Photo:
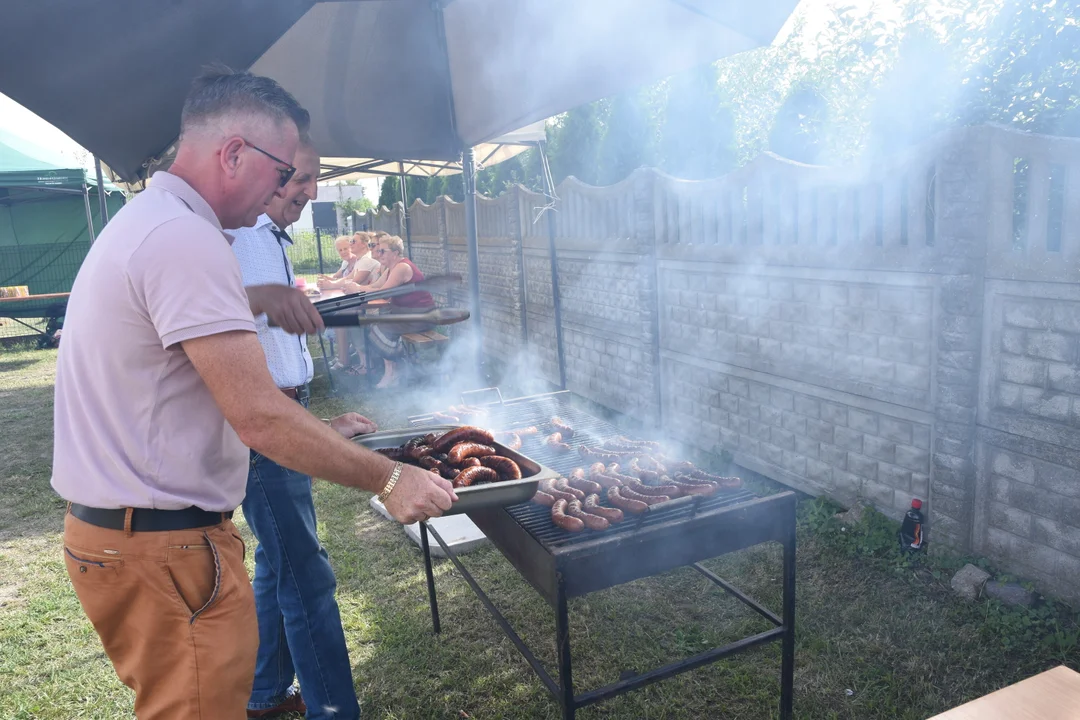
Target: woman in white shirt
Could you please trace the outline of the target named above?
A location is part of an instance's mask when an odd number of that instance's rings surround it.
[[[319,289],[338,288],[352,276],[359,258],[356,254],[356,238],[343,235],[335,239],[335,249],[342,260],[342,264],[333,275],[319,275],[317,280]]]

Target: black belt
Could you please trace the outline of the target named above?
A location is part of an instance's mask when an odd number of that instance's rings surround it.
[[[310,399],[309,385],[306,385],[289,388],[278,388],[288,397],[302,403]]]
[[[131,528],[132,532],[147,532],[182,530],[217,525],[233,517],[233,511],[221,512],[210,512],[193,506],[179,510],[171,510],[136,508],[132,509]],[[124,530],[127,509],[101,509],[70,503],[70,511],[72,515],[87,523],[103,528],[117,530]]]

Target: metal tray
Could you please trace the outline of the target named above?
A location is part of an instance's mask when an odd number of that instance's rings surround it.
[[[496,441],[493,445],[500,455],[514,460],[519,466],[523,475],[522,479],[456,489],[458,499],[444,515],[454,515],[492,507],[502,507],[528,501],[535,493],[541,480],[561,477],[560,473],[544,466]],[[354,437],[352,441],[371,449],[400,446],[413,438],[431,433],[440,433],[462,425],[443,425],[385,431]]]

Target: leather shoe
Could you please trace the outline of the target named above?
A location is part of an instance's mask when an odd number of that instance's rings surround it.
[[[251,719],[270,718],[287,713],[298,713],[302,715],[306,714],[306,706],[301,696],[301,692],[298,690],[287,698],[277,706],[271,708],[255,710],[247,709],[247,718]]]

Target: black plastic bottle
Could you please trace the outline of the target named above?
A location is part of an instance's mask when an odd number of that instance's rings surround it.
[[[912,500],[911,508],[906,514],[899,532],[899,539],[902,550],[914,552],[922,549],[924,540],[923,528],[925,523],[921,511],[922,501],[917,498]]]

